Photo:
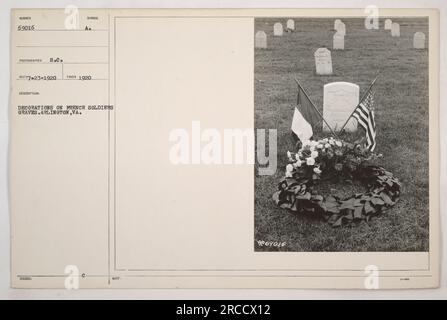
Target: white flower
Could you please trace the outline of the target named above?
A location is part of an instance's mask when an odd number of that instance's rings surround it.
[[[329,142],[329,144],[334,145],[334,141],[332,138]]]
[[[322,172],[319,167],[315,167],[313,170],[316,174],[320,174]]]
[[[302,154],[300,153],[302,152],[298,152],[295,156],[296,160],[299,161],[300,161],[300,158]]]
[[[312,151],[311,153],[311,157],[314,158],[318,157],[318,152],[316,151]]]
[[[335,142],[338,147],[342,147],[342,143],[339,141],[337,141]]]
[[[322,149],[324,147],[323,144],[318,144],[317,147],[318,149]]]
[[[287,157],[290,158],[291,158],[291,154],[290,151],[287,151]]]
[[[316,141],[312,141],[310,142],[311,146],[315,146],[314,147],[319,143]]]
[[[289,178],[293,177],[292,173],[290,172],[286,172],[285,177]]]
[[[308,157],[306,161],[307,165],[311,166],[315,164],[315,159],[311,157]]]
[[[297,161],[294,163],[293,162],[293,167],[296,168],[301,166],[302,162],[299,160]]]
[[[292,164],[288,164],[286,167],[286,171],[288,172],[292,172],[293,170],[293,165]]]
[[[328,143],[326,143],[325,146],[325,148],[329,148],[332,146]]]
[[[328,138],[324,138],[322,141],[322,142],[327,143],[328,142]]]
[[[313,146],[312,147],[311,145],[310,150],[312,153],[315,149],[315,147]]]

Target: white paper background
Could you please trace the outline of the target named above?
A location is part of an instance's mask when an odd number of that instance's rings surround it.
[[[330,0],[315,2],[310,0],[302,1],[195,1],[122,1],[118,0],[112,1],[89,0],[81,1],[61,1],[1,0],[0,5],[0,28],[1,32],[0,55],[0,155],[0,294],[0,298],[5,299],[137,299],[385,299],[389,298],[412,299],[418,298],[429,299],[447,299],[447,281],[443,276],[447,270],[447,262],[445,258],[445,239],[443,238],[441,250],[442,271],[441,276],[441,288],[426,290],[361,291],[346,290],[340,291],[330,290],[222,290],[184,289],[180,290],[168,289],[120,290],[80,290],[76,291],[58,290],[40,290],[10,289],[10,232],[8,202],[8,169],[7,165],[8,149],[9,63],[9,44],[10,22],[9,16],[11,8],[40,8],[63,7],[70,4],[83,8],[154,8],[161,7],[166,8],[185,7],[198,8],[202,7],[215,8],[274,8],[358,8],[370,5],[382,6],[390,8],[440,8],[440,87],[445,89],[447,68],[445,59],[447,22],[446,18],[447,10],[447,2],[442,0],[384,1]],[[441,140],[441,200],[447,196],[447,184],[445,171],[446,165],[446,139],[441,139],[447,135],[446,110],[446,96],[445,91],[441,90],[440,104]],[[441,210],[442,234],[447,230],[447,224],[444,216],[446,209],[445,203],[441,203]]]

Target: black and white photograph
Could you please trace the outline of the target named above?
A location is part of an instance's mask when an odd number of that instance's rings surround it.
[[[304,17],[256,18],[254,29],[254,87],[255,129],[277,129],[277,146],[269,146],[270,152],[277,152],[277,171],[272,175],[255,175],[254,251],[319,252],[427,252],[429,248],[429,76],[428,28],[428,17],[382,17],[369,21],[365,17],[353,18],[308,18]]]
[[[444,153],[445,61],[440,59],[445,51],[446,10],[439,5],[381,4],[338,2],[316,4],[309,2],[238,6],[218,2],[215,7],[147,7],[136,4],[128,8],[106,1],[99,6],[75,4],[22,5],[3,0],[4,60],[3,167],[4,184],[0,250],[0,297],[14,298],[129,298],[129,291],[158,298],[178,292],[188,299],[193,291],[207,299],[225,292],[231,298],[285,298],[342,297],[339,289],[356,298],[415,297],[418,288],[423,296],[445,296],[443,229],[447,229],[443,213],[446,182],[443,161]],[[280,310],[266,304],[227,304],[212,306],[180,302],[170,312],[179,317],[194,315],[201,317],[273,314]]]

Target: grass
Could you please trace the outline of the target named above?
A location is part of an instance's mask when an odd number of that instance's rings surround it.
[[[428,40],[428,20],[424,18],[391,19],[400,24],[401,37],[395,38],[391,37],[390,31],[383,30],[383,20],[381,19],[381,30],[368,30],[364,28],[363,19],[342,19],[346,25],[345,51],[332,51],[333,19],[295,19],[296,32],[284,33],[283,37],[273,37],[273,24],[279,20],[285,25],[287,19],[255,19],[255,31],[264,30],[268,38],[268,49],[255,49],[255,128],[274,128],[278,130],[278,168],[274,176],[255,176],[255,240],[287,242],[283,248],[261,247],[255,242],[255,251],[283,251],[429,251],[428,170],[429,161],[428,148],[428,51],[412,49],[413,34],[418,31],[424,32]],[[293,214],[275,206],[271,197],[283,175],[287,161],[286,150],[294,150],[294,142],[290,129],[293,111],[296,101],[296,85],[293,78],[299,79],[316,105],[322,112],[324,84],[339,81],[345,81],[358,84],[362,95],[379,69],[381,73],[375,87],[377,138],[376,152],[385,155],[378,163],[396,175],[402,183],[402,192],[399,202],[390,210],[369,222],[361,222],[352,227],[333,228],[324,221],[317,218]],[[315,75],[314,52],[320,47],[331,49],[334,73],[331,77]],[[343,193],[347,186],[341,185],[330,186],[334,193]]]

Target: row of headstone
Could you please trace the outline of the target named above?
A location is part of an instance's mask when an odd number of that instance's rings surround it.
[[[359,86],[355,84],[346,82],[335,82],[324,85],[323,112],[323,116],[331,127],[335,130],[340,130],[359,102]],[[317,75],[333,75],[331,52],[326,48],[318,48],[314,54]],[[334,23],[334,28],[336,31],[333,38],[333,49],[338,50],[344,50],[344,37],[346,33],[346,28],[344,23],[338,18]],[[391,19],[385,19],[385,30],[391,30],[392,37],[400,37],[400,25],[392,22]],[[421,32],[415,32],[413,39],[413,46],[417,49],[425,49],[425,34]],[[267,48],[267,36],[264,31],[258,31],[255,36],[255,47],[260,48]],[[345,126],[345,130],[349,132],[353,132],[357,130],[358,124],[356,118],[351,118]],[[274,36],[283,36],[283,28],[281,23],[275,23],[274,28]],[[287,29],[293,32],[295,25],[292,19],[287,21]],[[322,129],[327,132],[331,130],[325,123]]]
[[[336,32],[333,37],[333,50],[344,50],[344,37],[346,33],[346,28],[344,23],[339,19],[334,20],[334,28]],[[400,25],[397,23],[393,23],[391,19],[385,19],[385,30],[391,30],[392,37],[400,37]],[[267,48],[267,37],[264,31],[257,31],[255,38],[255,48]],[[414,48],[419,49],[425,49],[425,34],[421,32],[415,32],[413,40],[413,44]],[[274,26],[274,36],[283,36],[283,29],[282,24],[278,22]],[[287,22],[287,30],[294,31],[295,29],[295,24],[294,20],[290,19]]]
[[[280,22],[276,22],[278,23],[275,23],[273,28],[274,30],[274,36],[282,36],[283,34],[283,27],[281,23]],[[295,30],[295,22],[293,19],[289,19],[286,23],[286,30],[290,32]]]
[[[390,30],[391,32],[391,36],[394,37],[400,37],[400,25],[397,23],[393,23],[391,19],[386,19],[384,23],[384,30]]]
[[[323,117],[334,130],[340,130],[359,103],[359,86],[355,84],[346,82],[334,82],[324,85],[323,112]],[[321,75],[328,75],[332,74],[332,65],[331,52],[325,48],[319,48],[315,53],[316,74]],[[344,35],[339,32],[340,29],[345,34],[345,28],[341,24],[341,20],[337,19],[334,23],[334,29],[337,30],[333,39],[333,49],[344,49]],[[416,32],[413,37],[413,47],[416,49],[425,49],[425,34],[422,32]],[[385,19],[385,30],[390,30],[393,37],[400,37],[400,27],[398,23],[393,23],[391,19]],[[351,118],[345,126],[345,130],[349,132],[353,132],[357,130],[358,123],[355,118]],[[331,131],[325,123],[322,128],[326,132]]]
[[[282,36],[284,31],[283,28],[282,24],[280,22],[276,22],[273,27],[274,31],[274,36]],[[286,27],[287,31],[294,31],[295,29],[295,24],[294,20],[290,19],[288,21],[287,19]]]
[[[332,75],[332,65],[331,52],[325,48],[320,48],[314,54],[315,58],[316,72],[319,75]],[[344,50],[344,37],[346,33],[346,28],[344,23],[340,19],[334,20],[334,28],[336,32],[333,37],[333,50]],[[255,48],[267,48],[267,34],[263,31],[258,31],[255,36]],[[425,49],[425,34],[421,32],[415,32],[413,40],[413,47],[417,49]],[[391,19],[385,19],[385,29],[390,29],[392,37],[400,37],[400,27],[398,23],[393,23]],[[282,24],[278,22],[274,24],[274,36],[282,36],[283,32]],[[294,30],[294,20],[290,19],[287,22],[287,28],[290,30]]]
[[[265,32],[263,31],[258,31],[255,35],[255,48],[267,48],[267,36]],[[281,23],[279,22],[278,22],[274,24],[273,29],[273,35],[276,36],[282,36],[284,31]],[[292,19],[288,19],[286,25],[287,31],[294,31],[295,29],[295,21]]]
[[[393,37],[400,37],[400,25],[397,23],[393,23],[391,19],[386,19],[385,22],[384,29],[386,30],[390,30]],[[425,34],[422,32],[416,32],[413,37],[413,47],[416,49],[425,49]]]
[[[359,86],[353,83],[343,82],[335,82],[324,85],[323,112],[323,117],[334,130],[340,130],[359,103],[360,95]],[[328,75],[332,74],[332,65],[331,52],[325,48],[318,48],[315,53],[316,74],[321,75]],[[344,24],[340,19],[334,20],[334,28],[336,31],[333,38],[333,50],[344,50],[344,36],[346,32]],[[425,49],[425,34],[422,32],[416,32],[413,37],[413,47],[416,49]],[[393,23],[391,19],[385,19],[385,30],[390,30],[393,37],[400,37],[400,25],[397,23]],[[349,132],[356,132],[358,125],[358,121],[354,118],[350,118],[344,129]],[[325,124],[323,124],[323,130],[328,133],[331,129]]]

